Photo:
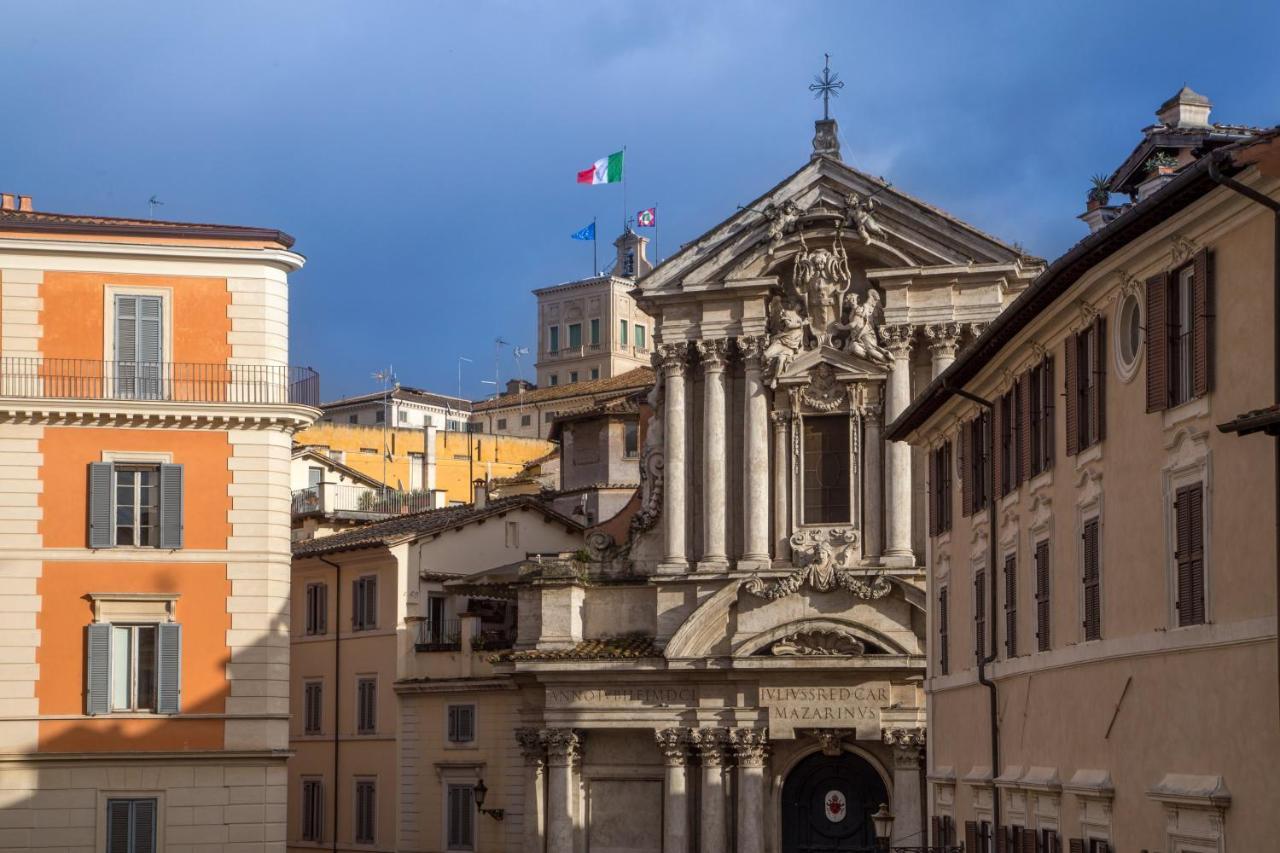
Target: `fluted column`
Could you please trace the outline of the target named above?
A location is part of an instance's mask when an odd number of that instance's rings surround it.
[[[516,737],[525,762],[525,775],[523,817],[523,850],[541,853],[544,849],[544,820],[545,803],[543,786],[546,762],[546,751],[541,731],[531,728],[516,729]]]
[[[691,735],[701,763],[701,806],[698,823],[700,828],[699,853],[727,853],[727,803],[724,782],[724,763],[727,744],[727,733],[725,729],[709,728],[696,730]]]
[[[911,549],[911,447],[904,442],[887,442],[885,448],[885,546],[883,550],[884,562],[894,564],[914,564],[914,556]],[[888,381],[884,415],[886,422],[892,422],[910,403],[910,356],[914,327],[908,324],[881,327],[880,333],[882,340],[893,356],[893,364]]]
[[[573,815],[573,766],[579,756],[581,745],[579,734],[571,729],[548,729],[541,733],[547,748],[547,816],[546,847],[547,853],[574,853],[575,829]]]
[[[706,340],[696,342],[703,371],[704,385],[703,427],[703,556],[698,568],[702,570],[725,570],[728,566],[726,543],[726,463],[725,364],[727,340]]]
[[[864,427],[864,447],[862,456],[864,475],[864,555],[868,558],[879,558],[883,548],[883,481],[883,454],[881,402],[877,400],[869,403],[862,416]]]
[[[950,322],[949,323],[931,324],[925,327],[925,334],[929,342],[932,366],[932,377],[935,378],[953,363],[956,355],[961,328],[960,323]]]
[[[765,836],[764,813],[765,809],[764,768],[768,747],[767,732],[756,729],[733,729],[731,733],[731,740],[738,767],[738,803],[737,822],[737,853],[765,853]]]
[[[687,570],[686,527],[686,493],[685,375],[687,352],[687,343],[662,344],[659,351],[664,381],[663,417],[664,449],[663,500],[664,556],[660,571],[677,572]]]
[[[790,452],[788,441],[788,426],[791,413],[774,410],[771,414],[773,426],[774,462],[773,483],[774,543],[776,557],[780,561],[788,561],[790,557],[790,522],[788,510],[788,496],[790,492],[790,471],[788,463]]]
[[[690,739],[688,729],[670,728],[655,731],[658,746],[664,757],[665,769],[663,827],[663,853],[686,853],[689,849],[689,795],[687,781],[688,749]]]
[[[769,561],[768,499],[769,495],[768,442],[768,407],[765,386],[763,382],[761,357],[764,340],[757,337],[742,337],[738,342],[744,358],[745,388],[744,412],[745,520],[744,552],[739,563],[739,568],[766,567]]]

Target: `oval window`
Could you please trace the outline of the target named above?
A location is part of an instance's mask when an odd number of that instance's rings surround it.
[[[1129,293],[1121,299],[1117,312],[1115,349],[1118,372],[1122,380],[1127,381],[1133,377],[1142,353],[1143,318],[1141,304],[1137,294]]]

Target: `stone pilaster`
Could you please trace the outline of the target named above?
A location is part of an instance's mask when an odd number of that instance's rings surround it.
[[[664,533],[664,556],[658,571],[677,573],[688,569],[686,538],[686,479],[685,380],[688,346],[683,342],[660,345],[659,353],[664,383],[663,415],[664,455],[663,525]]]
[[[544,787],[546,771],[546,748],[541,730],[532,728],[519,728],[514,732],[525,763],[525,778],[523,812],[523,846],[525,850],[540,851],[544,849],[545,830],[544,821],[546,806]]]
[[[895,817],[890,842],[891,846],[917,844],[919,839],[924,838],[924,803],[921,776],[921,762],[926,736],[924,728],[893,728],[884,730],[883,735],[884,742],[892,747],[893,757],[892,762],[894,783],[891,810]]]
[[[790,491],[790,481],[788,430],[791,414],[787,412],[773,411],[771,415],[773,427],[774,459],[773,485],[774,544],[777,561],[784,562],[790,561],[790,528],[788,508],[788,498]]]
[[[573,801],[574,791],[573,776],[574,766],[580,757],[581,741],[579,733],[571,729],[545,729],[540,734],[547,751],[547,814],[546,853],[574,853],[575,830]]]
[[[883,562],[891,564],[914,565],[915,559],[911,547],[911,448],[903,442],[890,442],[885,445],[885,544],[883,551]],[[910,403],[910,353],[913,341],[914,326],[907,324],[880,327],[880,338],[893,356],[893,364],[887,384],[884,415],[886,422],[892,422]]]
[[[953,322],[926,325],[923,332],[929,343],[932,366],[932,377],[936,378],[954,361],[956,354],[962,329],[961,324]]]
[[[700,761],[702,773],[699,824],[700,830],[699,853],[727,853],[727,801],[724,780],[724,766],[726,762],[728,745],[728,730],[719,728],[695,729],[691,734],[691,740]]]
[[[696,345],[703,372],[704,383],[702,475],[703,489],[703,556],[698,568],[702,570],[722,571],[728,568],[726,541],[726,456],[725,366],[728,341],[722,339],[698,341]]]
[[[690,739],[689,729],[669,728],[656,731],[655,736],[659,749],[663,754],[665,769],[663,822],[663,853],[686,853],[690,849],[689,838],[689,793],[687,780]]]
[[[767,760],[768,742],[767,731],[759,729],[733,729],[729,734],[738,769],[737,853],[764,853],[766,848],[764,817],[765,804],[764,769]]]
[[[882,437],[882,417],[880,401],[873,401],[862,414],[865,436],[863,457],[864,469],[864,554],[867,559],[879,559],[883,548],[883,534],[884,510],[883,503],[884,484],[883,457],[885,449]]]
[[[768,404],[762,374],[762,355],[764,340],[758,337],[744,337],[737,340],[744,359],[745,390],[744,411],[744,451],[743,455],[745,491],[744,551],[739,562],[739,569],[767,568],[769,564],[769,532]]]

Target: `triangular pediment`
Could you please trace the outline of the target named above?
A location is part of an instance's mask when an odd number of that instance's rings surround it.
[[[833,347],[825,345],[801,352],[797,355],[783,371],[779,373],[777,380],[779,386],[809,383],[814,368],[823,363],[830,365],[834,372],[835,378],[841,381],[866,380],[883,380],[889,372],[889,366]]]

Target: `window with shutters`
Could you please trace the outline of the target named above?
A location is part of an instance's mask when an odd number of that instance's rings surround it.
[[[164,398],[163,378],[164,302],[163,297],[132,294],[116,294],[115,299],[114,338],[114,391],[117,398],[153,400]]]
[[[507,430],[507,418],[499,418],[497,421],[497,430]]]
[[[303,700],[304,734],[314,735],[322,733],[323,684],[321,680],[316,679],[304,681]]]
[[[1206,623],[1204,523],[1204,492],[1202,483],[1196,483],[1176,489],[1174,505],[1175,531],[1176,542],[1174,555],[1176,571],[1175,608],[1179,627]]]
[[[628,321],[624,319],[620,320],[619,333],[619,343],[622,348],[625,348],[628,344]]]
[[[1101,592],[1099,519],[1095,517],[1084,522],[1082,536],[1082,620],[1083,636],[1086,641],[1101,639]]]
[[[938,595],[938,611],[937,615],[938,625],[938,666],[940,675],[949,675],[949,589],[945,586],[940,588]]]
[[[554,325],[548,327],[548,353],[553,354],[559,352],[559,327]]]
[[[147,464],[112,462],[96,462],[89,465],[88,510],[89,547],[94,549],[116,547],[149,547],[167,549],[183,548],[183,466],[165,463]]]
[[[1162,273],[1147,280],[1146,285],[1146,382],[1147,412],[1161,411],[1207,394],[1212,388],[1213,322],[1214,289],[1212,254],[1207,250],[1199,250],[1188,264],[1169,273]]]
[[[327,633],[327,609],[328,597],[327,584],[320,582],[314,582],[306,584],[305,619],[305,631],[307,635],[322,635]]]
[[[1005,635],[1006,657],[1011,658],[1018,656],[1017,641],[1018,637],[1017,626],[1017,570],[1016,557],[1013,553],[1005,556],[1004,567],[1005,593],[1004,609],[1005,613]]]
[[[107,840],[107,853],[157,853],[157,798],[137,798],[125,799],[109,798],[106,802]]]
[[[520,424],[523,427],[527,427],[531,425],[531,415],[525,414],[521,415]]]
[[[1036,544],[1034,554],[1037,651],[1048,651],[1051,647],[1050,619],[1051,615],[1050,588],[1049,541],[1044,539]]]
[[[112,712],[131,711],[149,711],[155,708],[157,659],[156,648],[157,625],[111,625],[111,708]]]
[[[1028,432],[1029,451],[1028,456],[1029,471],[1028,476],[1034,477],[1050,469],[1053,463],[1053,405],[1054,401],[1053,380],[1053,363],[1051,357],[1047,357],[1031,368],[1027,382]]]
[[[323,842],[324,814],[323,782],[318,779],[304,779],[302,781],[301,804],[301,826],[300,830],[301,840],[316,842]]]
[[[991,494],[991,479],[989,475],[991,415],[985,412],[962,428],[966,432],[965,441],[966,489],[965,514],[969,515],[980,511],[986,507]]]
[[[570,349],[579,349],[582,345],[582,327],[580,323],[575,323],[568,326],[568,344]]]
[[[474,850],[475,822],[474,786],[469,784],[448,784],[446,796],[446,846],[451,851]]]
[[[354,841],[359,844],[374,844],[376,839],[376,780],[368,778],[357,778],[355,782],[355,812]]]
[[[1103,354],[1105,342],[1103,317],[1099,316],[1094,322],[1068,341],[1070,367],[1068,397],[1074,400],[1073,412],[1068,413],[1071,422],[1068,426],[1069,452],[1073,455],[1101,441],[1104,435],[1105,370],[1106,364]]]
[[[1000,455],[1000,495],[1004,496],[1017,489],[1022,480],[1022,438],[1020,424],[1021,401],[1020,396],[1020,383],[1015,383],[1012,389],[997,401],[999,412],[999,422],[998,451]]]
[[[952,509],[953,505],[952,482],[952,444],[949,440],[931,452],[930,463],[930,533],[935,536],[950,531],[952,527]]]
[[[1192,265],[1187,265],[1174,274],[1168,291],[1166,305],[1167,316],[1166,323],[1168,342],[1168,386],[1167,397],[1169,406],[1176,406],[1192,398],[1193,296],[1194,270]]]
[[[634,344],[637,350],[642,350],[646,349],[646,327],[637,323],[633,328],[634,330]]]
[[[452,744],[472,744],[475,740],[475,728],[476,706],[471,704],[463,705],[449,705],[447,713],[447,741]]]
[[[118,465],[114,467],[115,485],[115,545],[153,547],[158,544],[159,487],[159,465]]]
[[[99,621],[86,626],[86,713],[93,715],[116,713],[147,712],[162,714],[176,714],[180,711],[181,650],[181,626],[175,623],[114,623]]]
[[[355,631],[376,629],[377,625],[378,606],[377,595],[377,578],[374,574],[358,578],[353,581],[352,613],[352,627]]]
[[[356,716],[357,724],[356,728],[358,734],[375,734],[377,730],[377,681],[375,676],[361,676],[357,680],[356,702],[357,700]]]
[[[984,569],[975,571],[973,587],[974,591],[973,609],[974,617],[975,658],[981,660],[986,654],[986,597],[985,574]]]
[[[592,345],[598,345],[600,342],[600,321],[597,317],[590,320],[589,331],[589,343]]]

